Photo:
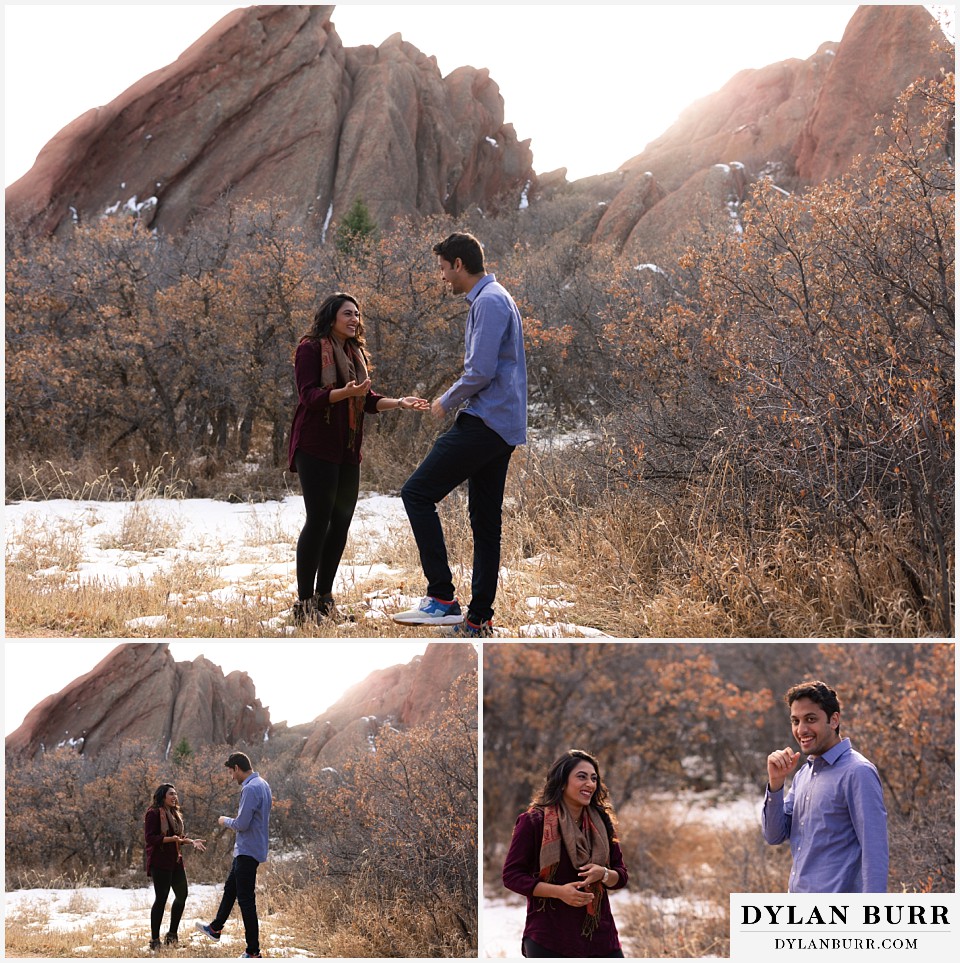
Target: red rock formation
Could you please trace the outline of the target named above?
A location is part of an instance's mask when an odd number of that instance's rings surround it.
[[[930,14],[922,5],[860,6],[849,23],[826,81],[795,145],[797,174],[804,183],[813,184],[836,178],[847,170],[853,157],[872,153],[876,148],[875,128],[891,117],[896,99],[917,77],[935,77],[941,68],[953,70],[953,58],[930,50],[940,31]]]
[[[462,675],[477,672],[477,652],[470,643],[430,643],[422,656],[407,664],[376,671],[361,683],[353,687],[334,705],[311,723],[295,728],[307,734],[301,753],[302,758],[335,767],[352,756],[373,737],[381,726],[409,727],[426,721],[440,705],[453,683]]]
[[[824,43],[808,61],[792,60],[738,73],[719,91],[689,106],[669,130],[620,168],[622,182],[611,193],[591,239],[608,244],[641,262],[661,261],[673,245],[694,239],[706,228],[721,225],[736,229],[736,208],[758,176],[767,175],[791,191],[835,178],[850,169],[856,155],[868,156],[878,150],[877,125],[893,113],[898,96],[915,78],[936,76],[942,68],[952,69],[952,56],[931,49],[939,29],[922,5],[858,7],[840,43]]]
[[[184,738],[194,747],[206,744],[260,743],[270,727],[269,713],[256,698],[254,684],[245,672],[233,672],[225,676],[220,668],[201,656],[191,662],[175,663],[166,643],[125,643],[118,646],[93,669],[30,710],[22,725],[6,739],[7,753],[32,755],[44,749],[68,744],[91,756],[119,740],[146,740],[167,751]]]
[[[269,714],[256,697],[254,683],[246,673],[236,671],[224,676],[220,668],[202,656],[191,662],[175,662],[166,643],[122,643],[90,671],[30,710],[22,725],[5,740],[8,755],[30,755],[62,745],[72,745],[90,756],[122,740],[146,740],[167,753],[183,738],[193,747],[209,744],[260,744],[273,730]],[[354,754],[385,725],[403,728],[425,722],[438,707],[454,682],[463,674],[477,672],[477,652],[470,643],[433,643],[409,663],[377,670],[346,692],[342,698],[313,722],[292,729],[303,736],[302,758],[336,766]]]
[[[330,18],[333,6],[252,6],[232,11],[170,65],[145,77],[107,105],[87,112],[55,136],[40,153],[34,167],[6,191],[7,217],[22,217],[31,229],[54,232],[77,218],[96,217],[118,205],[137,209],[145,223],[175,234],[227,192],[235,198],[281,197],[296,219],[320,237],[329,221],[345,213],[359,196],[381,224],[398,214],[459,213],[467,203],[493,209],[505,194],[514,205],[533,174],[531,150],[503,120],[503,99],[487,71],[464,67],[443,79],[435,61],[395,35],[378,47],[343,48]]]

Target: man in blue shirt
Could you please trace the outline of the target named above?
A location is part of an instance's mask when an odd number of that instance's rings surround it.
[[[392,616],[398,623],[448,626],[446,634],[474,637],[492,636],[493,607],[500,567],[502,506],[509,460],[516,446],[526,443],[527,413],[527,380],[521,316],[510,294],[485,268],[482,244],[470,234],[454,233],[433,248],[443,280],[455,295],[463,295],[470,306],[466,321],[463,373],[445,393],[432,402],[431,413],[438,419],[459,408],[453,425],[437,440],[428,455],[403,486],[401,495],[418,547],[428,593],[416,608]],[[464,620],[453,581],[436,505],[465,480],[468,486],[468,502],[473,541],[472,597]]]
[[[801,750],[797,754],[788,747],[769,754],[767,761],[768,781],[762,814],[762,832],[767,843],[778,844],[789,838],[793,860],[788,889],[790,893],[879,893],[887,891],[888,861],[887,824],[881,782],[875,765],[853,749],[848,738],[840,739],[840,705],[836,692],[821,681],[806,681],[792,687],[786,695],[793,735]],[[789,789],[784,793],[785,777],[796,771]],[[804,766],[799,766],[801,753],[807,756]]]
[[[249,757],[240,751],[230,755],[225,763],[233,780],[242,787],[237,817],[219,816],[218,825],[234,830],[236,834],[233,863],[225,885],[220,907],[214,920],[209,924],[196,923],[196,928],[214,941],[219,941],[222,930],[233,909],[235,902],[239,904],[245,931],[246,947],[243,958],[261,958],[255,890],[258,865],[267,859],[269,843],[269,819],[272,802],[271,787],[252,767]]]

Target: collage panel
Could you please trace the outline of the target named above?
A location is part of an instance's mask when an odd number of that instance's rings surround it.
[[[425,641],[293,643],[197,642],[105,643],[5,642],[5,952],[8,957],[126,958],[231,956],[365,958],[478,956],[478,650],[470,643]]]
[[[893,899],[883,894],[915,894],[918,901],[955,893],[955,646],[946,642],[621,642],[486,642],[483,651],[483,836],[481,958],[561,957],[728,958],[731,944],[731,898],[738,894],[763,894],[754,901],[775,906],[807,894],[828,894],[824,900]]]

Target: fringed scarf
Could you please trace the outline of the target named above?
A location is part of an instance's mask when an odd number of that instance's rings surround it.
[[[184,822],[181,813],[175,810],[171,810],[165,806],[160,806],[159,811],[162,837],[173,836],[183,836],[185,832]],[[175,844],[177,849],[178,859],[180,856],[181,852],[179,839]]]
[[[344,387],[351,381],[361,383],[367,379],[368,373],[365,359],[362,350],[352,343],[347,341],[343,346],[336,338],[326,337],[320,339],[321,355],[321,387],[326,388]],[[356,396],[345,399],[348,413],[348,447],[353,448],[364,413],[365,396]],[[329,424],[332,415],[331,406],[326,409],[325,418]]]
[[[561,843],[566,850],[572,864],[577,869],[588,863],[608,866],[610,849],[606,828],[599,815],[594,812],[590,806],[583,808],[579,826],[564,805],[560,804],[543,806],[544,821],[539,863],[539,878],[545,882],[553,882],[561,856]],[[590,939],[597,927],[604,887],[598,880],[587,888],[594,894],[594,898],[585,908],[586,912],[581,934]]]

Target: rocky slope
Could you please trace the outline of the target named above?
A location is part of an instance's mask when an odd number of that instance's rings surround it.
[[[791,60],[736,74],[722,89],[688,107],[673,126],[615,173],[566,185],[549,175],[541,178],[543,186],[591,197],[597,204],[595,215],[579,226],[581,240],[606,243],[639,262],[660,261],[675,243],[690,239],[712,224],[736,228],[738,210],[752,183],[763,175],[790,191],[834,179],[849,170],[856,156],[870,156],[879,146],[875,130],[892,116],[899,95],[914,79],[936,77],[942,69],[953,70],[953,53],[932,48],[942,35],[932,16],[920,5],[859,6],[839,43],[824,43],[808,60]]]
[[[193,747],[209,744],[260,744],[275,731],[268,711],[256,697],[254,682],[245,672],[234,671],[225,676],[219,667],[202,656],[191,662],[175,662],[166,643],[122,643],[90,671],[30,710],[22,725],[5,740],[8,756],[30,755],[65,744],[92,755],[121,740],[147,740],[166,753],[183,738]],[[339,763],[375,734],[381,725],[410,726],[426,720],[437,709],[453,682],[463,674],[477,672],[477,653],[470,644],[434,643],[410,663],[376,671],[348,691],[334,706],[311,723],[291,728],[302,740],[301,756],[328,764]]]
[[[382,224],[399,215],[458,213],[469,204],[494,210],[503,199],[515,207],[533,174],[529,142],[519,142],[512,125],[504,123],[504,104],[498,88],[486,70],[463,67],[442,78],[436,62],[395,34],[378,47],[344,48],[330,19],[334,6],[252,6],[232,11],[170,65],[143,78],[109,104],[83,114],[46,144],[31,170],[6,190],[7,217],[22,217],[31,229],[49,232],[123,206],[137,211],[147,224],[175,234],[226,193],[235,198],[278,198],[317,239],[360,198]]]
[[[304,738],[301,756],[304,760],[335,767],[354,754],[357,746],[368,743],[383,726],[406,728],[426,721],[440,704],[443,697],[455,680],[466,674],[475,674],[477,670],[477,654],[472,645],[460,643],[434,643],[427,646],[423,656],[410,663],[376,671],[361,683],[351,689],[332,707],[312,722],[295,728]]]

